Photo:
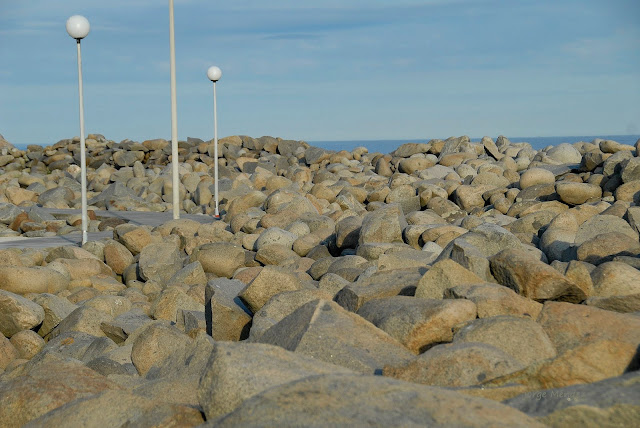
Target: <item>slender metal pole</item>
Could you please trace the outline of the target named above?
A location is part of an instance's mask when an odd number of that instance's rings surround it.
[[[173,218],[178,219],[180,215],[179,196],[179,180],[178,157],[177,117],[176,82],[175,48],[174,25],[174,11],[173,0],[169,0],[170,41],[170,59],[171,81],[171,110],[172,132],[171,136],[172,142],[172,174]]]
[[[217,112],[216,89],[216,83],[214,80],[213,85],[214,111],[214,175],[214,189],[215,205],[215,209],[214,213],[216,218],[219,218],[219,208],[218,185],[218,146],[217,123]]]
[[[86,163],[86,157],[84,119],[83,86],[81,59],[81,39],[76,39],[77,43],[78,80],[79,92],[79,108],[80,130],[81,158],[81,200],[82,222],[82,246],[87,242],[88,217],[87,214],[87,202]]]

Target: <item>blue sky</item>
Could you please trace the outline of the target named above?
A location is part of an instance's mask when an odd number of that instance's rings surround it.
[[[640,2],[636,0],[321,0],[312,2],[297,0],[245,1],[175,0],[179,139],[189,136],[210,139],[213,135],[212,83],[205,78],[208,66],[217,64],[224,73],[217,87],[219,135],[270,135],[293,139],[315,140],[444,138],[452,135],[527,136],[640,134]],[[171,136],[168,12],[168,0],[0,0],[0,134],[15,144],[49,144],[78,135],[78,104],[75,42],[65,32],[66,18],[81,13],[91,21],[91,32],[82,43],[86,129],[117,141],[127,138],[138,140]]]

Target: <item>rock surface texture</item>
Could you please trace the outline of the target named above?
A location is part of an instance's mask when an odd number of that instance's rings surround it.
[[[62,236],[79,231],[81,198],[78,138],[20,151],[6,142],[0,149],[0,423],[3,427],[184,426],[523,426],[640,426],[640,157],[637,148],[604,139],[539,149],[501,137],[473,142],[466,136],[404,144],[391,153],[369,153],[365,147],[338,151],[315,148],[305,142],[266,137],[233,136],[218,140],[219,158],[215,160],[213,142],[192,138],[179,143],[179,189],[172,186],[169,143],[162,139],[114,142],[96,133],[86,138],[90,232],[104,232],[107,237],[77,246],[29,247],[29,239]],[[173,191],[180,192],[181,212],[200,217],[172,220],[153,226],[98,212],[172,212]],[[219,165],[220,219],[214,218],[214,163]],[[2,245],[4,241],[20,238],[20,245]]]

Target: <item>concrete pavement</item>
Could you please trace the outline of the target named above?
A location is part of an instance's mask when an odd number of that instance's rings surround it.
[[[82,238],[81,232],[63,235],[59,235],[50,237],[0,237],[0,249],[13,248],[48,248],[62,246],[75,245],[80,246]],[[116,211],[102,210],[94,210],[98,219],[103,219],[111,217],[124,219],[131,224],[157,226],[173,219],[171,212]],[[40,208],[59,219],[64,219],[72,215],[79,215],[81,210],[69,209],[62,209]],[[203,223],[211,223],[217,220],[216,218],[208,215],[197,215],[181,213],[179,218],[193,220]],[[114,232],[110,230],[102,232],[88,232],[88,238],[89,241],[112,237]]]

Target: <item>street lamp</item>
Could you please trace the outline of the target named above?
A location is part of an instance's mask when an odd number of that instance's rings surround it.
[[[171,136],[172,144],[172,185],[173,189],[172,193],[173,199],[173,219],[179,219],[179,183],[178,155],[177,118],[176,81],[175,48],[174,23],[174,9],[173,0],[169,0],[170,45],[170,63],[171,85],[171,114],[172,132]]]
[[[217,126],[217,115],[216,92],[216,82],[221,78],[222,74],[221,69],[216,66],[211,66],[207,72],[207,76],[213,83],[214,129],[214,187],[215,209],[214,213],[216,218],[220,218],[219,211],[218,182],[218,149]]]
[[[81,155],[81,198],[82,220],[82,244],[84,245],[87,241],[87,228],[88,224],[87,207],[87,193],[86,166],[84,116],[83,93],[82,68],[81,61],[81,39],[87,36],[90,30],[90,26],[89,22],[85,17],[78,15],[74,15],[69,18],[66,23],[66,29],[68,33],[72,38],[76,39],[77,45],[78,80],[79,94],[79,109],[80,131]]]

